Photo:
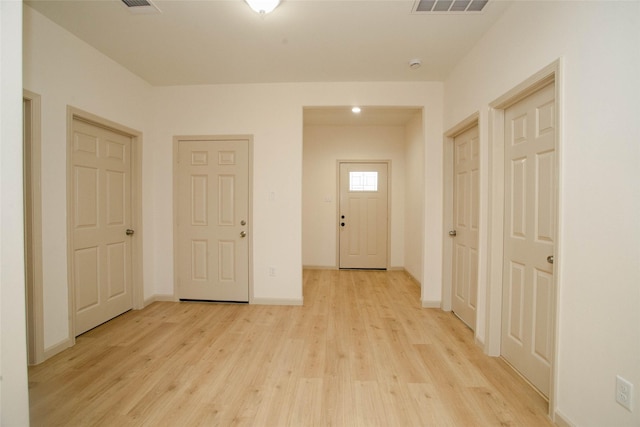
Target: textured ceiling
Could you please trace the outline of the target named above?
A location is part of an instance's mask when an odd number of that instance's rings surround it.
[[[415,2],[402,0],[354,0],[344,1],[322,0],[286,0],[271,14],[264,16],[257,15],[241,0],[154,0],[162,14],[133,14],[118,0],[27,0],[27,4],[116,61],[151,84],[155,86],[235,83],[393,81],[441,81],[459,60],[493,24],[508,6],[508,2],[491,0],[482,13],[464,14],[437,14],[411,13]],[[408,60],[419,57],[424,65],[416,71],[408,68]]]

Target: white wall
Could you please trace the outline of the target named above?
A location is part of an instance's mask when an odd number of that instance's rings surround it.
[[[479,110],[484,161],[483,180],[487,180],[488,104],[542,68],[561,57],[563,66],[560,84],[562,88],[561,107],[559,239],[556,269],[560,288],[556,411],[566,420],[578,426],[640,426],[640,221],[640,82],[640,2],[601,1],[597,2],[516,2],[453,71],[445,83],[445,128],[449,128]],[[614,401],[615,374],[620,374],[635,384],[634,413],[629,412]],[[485,277],[480,292],[487,290]]]
[[[176,135],[213,135],[250,134],[254,137],[253,210],[253,252],[254,278],[253,299],[262,302],[300,302],[302,297],[302,205],[303,107],[346,105],[403,106],[424,108],[428,117],[424,119],[434,134],[441,135],[441,117],[442,85],[438,83],[305,83],[294,84],[223,85],[155,88],[152,104],[156,106],[153,124],[154,156],[155,169],[152,177],[145,176],[155,184],[154,196],[155,228],[156,292],[161,293],[173,293],[172,186],[172,138]],[[429,282],[434,294],[440,291],[440,282]],[[275,278],[268,275],[269,267],[275,267],[277,274]],[[434,201],[434,210],[441,209],[441,202],[437,197]],[[275,192],[275,200],[270,201],[268,195]],[[437,241],[437,237],[429,236],[431,242]],[[432,161],[437,161],[435,153]]]
[[[292,101],[292,91],[285,85],[230,85],[226,86],[199,86],[155,88],[154,93],[155,116],[152,126],[154,133],[155,176],[148,178],[154,182],[155,199],[153,209],[156,214],[156,238],[155,255],[157,262],[156,292],[161,293],[173,293],[173,257],[172,152],[173,136],[180,135],[253,135],[253,196],[252,229],[254,276],[253,300],[298,303],[302,302],[301,277],[301,219],[302,107]],[[268,273],[270,266],[276,269],[276,277],[270,277]],[[275,195],[274,200],[268,200],[271,192]]]
[[[559,57],[563,58],[563,134],[560,142],[561,166],[560,244],[558,256],[561,292],[559,327],[557,406],[562,416],[579,426],[640,424],[640,309],[640,222],[640,165],[639,142],[640,91],[637,78],[640,73],[640,3],[606,1],[598,2],[517,2],[458,65],[445,83],[445,111],[441,83],[374,83],[296,84],[153,88],[25,6],[24,87],[42,95],[43,217],[45,312],[45,347],[67,338],[65,144],[67,103],[144,132],[143,160],[145,296],[173,292],[172,223],[172,136],[182,134],[254,134],[254,227],[255,297],[295,300],[301,298],[302,112],[303,106],[364,105],[424,106],[425,170],[422,304],[436,303],[441,299],[442,257],[442,131],[479,110],[483,149],[488,145],[487,109],[490,102]],[[23,412],[23,356],[20,350],[7,350],[6,341],[18,337],[21,326],[19,273],[4,266],[22,264],[4,251],[5,244],[23,244],[14,227],[18,220],[2,209],[2,297],[1,314],[2,336],[2,409]],[[16,55],[15,12],[9,2],[2,2],[2,183],[20,180],[14,145],[5,146],[5,131],[15,140],[16,128],[4,129],[9,118],[16,123],[5,103],[5,78],[17,69],[3,55]],[[630,413],[613,402],[614,374],[621,374],[636,384],[635,413]],[[18,195],[2,186],[2,207],[19,205]],[[277,267],[278,277],[268,278],[268,265]],[[15,370],[15,384],[7,375],[6,365]],[[14,408],[7,392],[11,386],[17,403]],[[274,190],[277,199],[270,203],[266,194]]]
[[[431,223],[441,224],[441,199],[440,168],[442,123],[442,83],[364,83],[229,85],[173,87],[152,87],[27,6],[24,10],[24,87],[42,96],[42,181],[45,324],[45,350],[68,339],[66,224],[66,106],[71,105],[143,132],[143,208],[144,298],[173,293],[173,267],[172,142],[175,135],[206,135],[251,134],[254,141],[253,202],[253,229],[254,301],[300,303],[302,296],[302,111],[305,106],[363,105],[416,107],[424,109],[425,153],[434,176],[425,189],[425,196],[431,203],[425,219]],[[441,245],[440,229],[436,225],[425,228],[425,274],[422,293],[440,298],[439,253]],[[268,276],[269,266],[276,268],[277,277]],[[267,199],[270,192],[276,193],[275,201]]]
[[[428,109],[423,110],[423,121],[422,126],[425,140],[424,149],[424,205],[423,209],[424,215],[424,243],[422,255],[423,273],[422,279],[421,296],[422,305],[426,307],[440,307],[442,300],[442,250],[444,233],[443,228],[443,156],[444,148],[443,135],[444,129],[442,125],[443,119],[443,104],[430,104]],[[443,97],[443,87],[438,84],[437,90]]]
[[[422,115],[419,114],[408,122],[405,128],[405,203],[404,230],[405,234],[404,269],[417,280],[421,281],[423,276],[424,228],[424,194],[425,184],[424,180],[425,148]]]
[[[69,105],[143,132],[143,170],[147,171],[153,168],[152,160],[153,141],[147,138],[147,132],[150,86],[146,83],[29,7],[24,5],[24,88],[42,96],[42,141],[42,207],[44,346],[46,350],[69,339],[68,326],[67,262],[66,159],[67,133],[67,106]],[[143,185],[143,221],[144,247],[153,247],[153,234],[144,232],[144,227],[153,222],[153,213],[145,207],[151,205],[151,182],[145,181]],[[153,294],[154,259],[146,255],[144,260],[145,294]]]
[[[389,267],[404,267],[405,179],[405,126],[333,126],[309,125],[304,127],[303,174],[303,189],[302,193],[303,213],[303,236],[302,257],[303,265],[337,268],[336,233],[339,198],[337,191],[337,160],[391,160],[389,178],[391,185],[389,196],[390,218]]]
[[[0,426],[25,426],[29,424],[29,411],[28,402],[25,311],[24,250],[23,226],[22,163],[22,82],[21,49],[22,9],[21,2],[1,1],[0,6],[0,211],[0,389]]]

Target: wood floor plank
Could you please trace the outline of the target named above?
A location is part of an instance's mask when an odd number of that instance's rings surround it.
[[[420,288],[405,272],[308,270],[303,273],[304,305],[298,307],[195,303],[155,302],[141,311],[131,311],[78,337],[76,345],[40,365],[29,368],[31,422],[33,426],[522,426],[550,426],[546,402],[501,359],[486,357],[474,341],[472,332],[451,313],[420,307]]]

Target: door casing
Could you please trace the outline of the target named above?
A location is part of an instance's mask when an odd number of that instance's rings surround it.
[[[73,212],[73,121],[80,120],[95,126],[105,128],[112,131],[124,134],[131,138],[131,216],[132,228],[136,231],[131,240],[132,282],[133,309],[140,309],[144,308],[143,293],[143,267],[142,240],[143,236],[142,223],[142,181],[141,176],[142,154],[142,133],[138,131],[74,107],[67,106],[67,212]],[[75,284],[73,280],[73,215],[67,215],[67,269],[69,312],[69,332],[68,347],[75,344],[75,289]]]
[[[489,197],[488,246],[488,262],[486,298],[486,317],[485,352],[492,356],[501,356],[501,333],[502,311],[504,213],[504,180],[505,176],[504,163],[504,146],[505,142],[504,127],[505,109],[516,103],[550,83],[554,83],[555,93],[555,118],[557,126],[555,131],[556,151],[556,175],[557,179],[556,200],[556,221],[554,257],[557,262],[562,246],[561,235],[563,226],[560,213],[562,208],[559,198],[562,187],[562,176],[560,172],[562,161],[562,82],[561,78],[562,68],[561,60],[555,61],[497,99],[490,104],[489,121],[490,126],[489,133],[489,178],[488,193]],[[562,264],[554,262],[553,291],[551,305],[551,327],[554,331],[554,340],[552,344],[552,361],[549,394],[549,415],[553,420],[556,409],[558,353],[557,352],[559,335],[558,330],[559,307],[557,303],[560,292],[560,281]]]
[[[42,209],[41,178],[41,96],[24,89],[23,93],[24,113],[24,137],[25,209],[25,257],[27,312],[28,364],[33,365],[43,362],[47,357],[44,350],[43,290],[42,255]]]

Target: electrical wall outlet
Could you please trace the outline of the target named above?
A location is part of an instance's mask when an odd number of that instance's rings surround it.
[[[619,376],[616,376],[616,401],[621,405],[630,411],[632,411],[633,391],[633,384],[623,378]]]

